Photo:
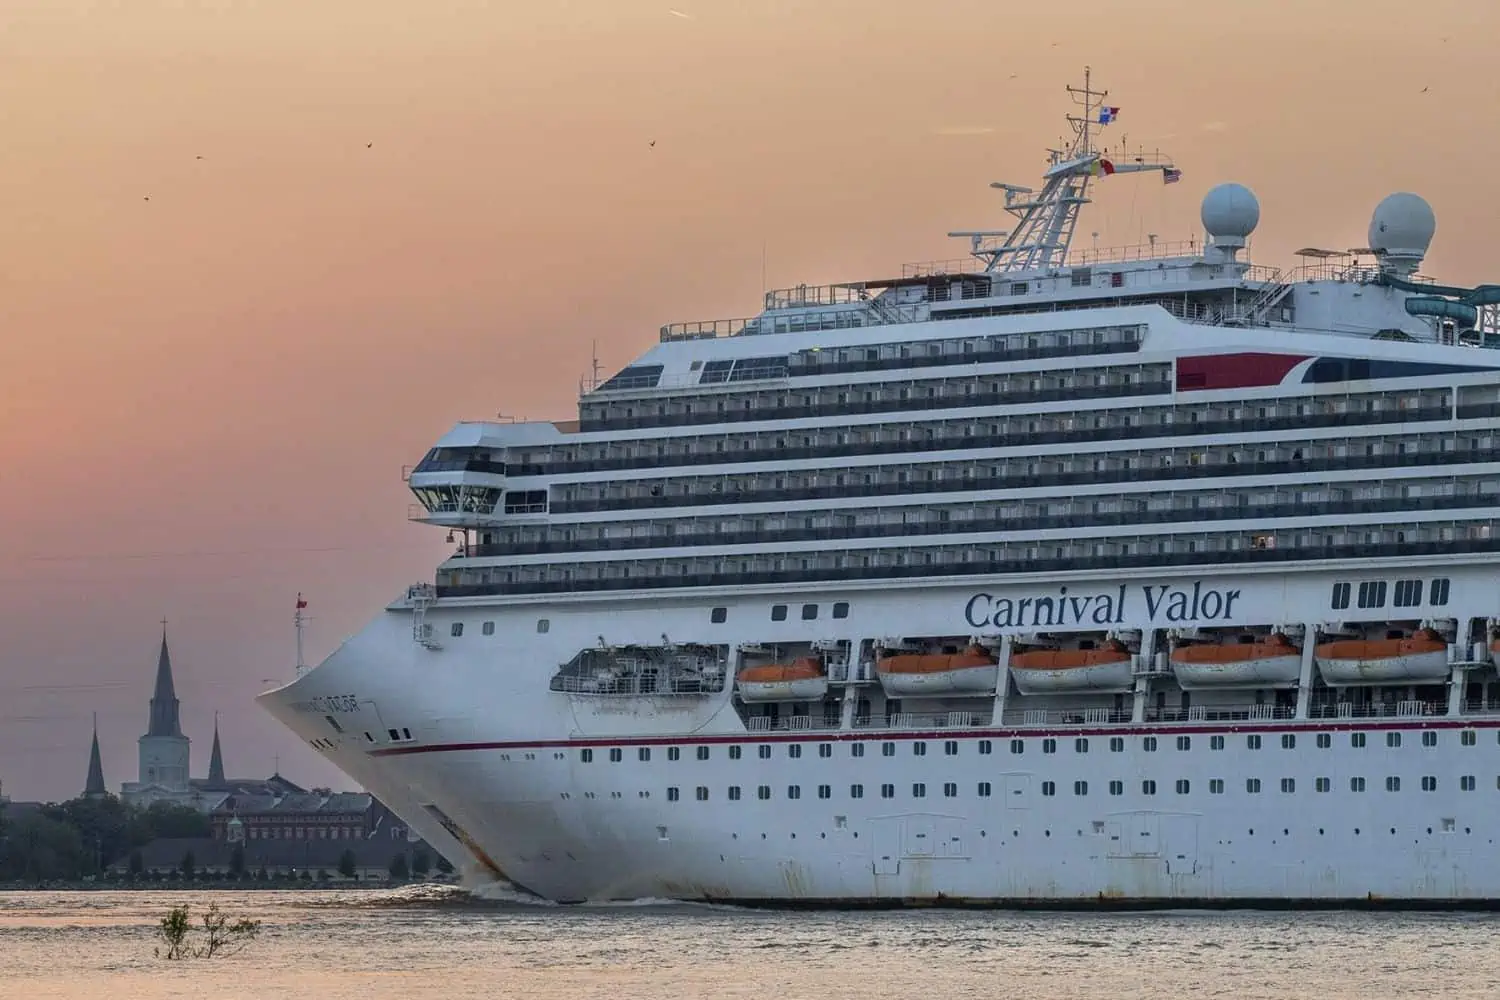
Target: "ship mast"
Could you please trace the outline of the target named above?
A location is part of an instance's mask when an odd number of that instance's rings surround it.
[[[1096,133],[1115,119],[1119,109],[1105,104],[1109,92],[1092,90],[1091,69],[1085,66],[1083,87],[1066,87],[1078,111],[1066,117],[1074,138],[1060,148],[1049,149],[1043,189],[1038,193],[1031,188],[994,181],[990,186],[1005,191],[1005,209],[1021,221],[1008,235],[998,232],[969,232],[949,234],[968,236],[973,240],[971,254],[985,262],[985,271],[1000,272],[1044,270],[1063,266],[1071,246],[1080,207],[1091,200],[1086,196],[1091,179],[1103,173],[1161,171],[1167,179],[1175,172],[1170,160],[1157,156],[1134,156],[1129,162],[1111,163],[1094,144]],[[983,237],[1006,236],[1002,245],[985,247]]]

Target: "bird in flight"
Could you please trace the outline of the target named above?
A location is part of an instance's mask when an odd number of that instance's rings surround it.
[[[368,142],[366,148],[372,148],[373,146],[373,142]]]
[[[649,144],[649,146],[653,148],[656,144],[656,140],[652,140]]]
[[[1421,93],[1425,93],[1429,91],[1429,87],[1424,86],[1422,89]]]

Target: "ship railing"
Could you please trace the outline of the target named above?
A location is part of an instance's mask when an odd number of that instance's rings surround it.
[[[830,306],[860,303],[868,299],[868,291],[862,283],[845,283],[816,286],[800,285],[790,288],[774,289],[765,293],[764,304],[767,310]]]
[[[840,728],[840,720],[835,718],[801,715],[786,717],[752,716],[746,722],[746,728],[751,732],[794,732],[835,730]]]
[[[757,332],[757,318],[737,318],[705,321],[683,322],[665,325],[660,328],[660,342],[668,342],[728,337]]]
[[[1500,713],[1500,697],[1492,697],[1488,699],[1468,699],[1463,702],[1462,711],[1466,714],[1489,714]]]
[[[1313,704],[1308,711],[1312,718],[1325,719],[1348,719],[1418,717],[1434,717],[1447,715],[1446,703],[1406,700],[1398,702],[1359,703],[1345,702]]]
[[[1125,725],[1132,721],[1130,711],[1105,708],[1081,708],[1083,709],[1055,711],[1032,709],[1006,711],[1001,718],[1004,726],[1027,727],[1081,725]]]
[[[721,693],[724,689],[724,677],[706,673],[701,676],[682,674],[657,678],[654,684],[643,684],[640,677],[627,675],[611,678],[566,674],[553,675],[549,685],[550,691],[569,694],[604,697],[687,697]]]
[[[885,715],[859,716],[854,719],[854,727],[861,729],[923,730],[940,730],[984,727],[992,724],[992,714],[987,712],[956,711],[936,713],[892,713]]]

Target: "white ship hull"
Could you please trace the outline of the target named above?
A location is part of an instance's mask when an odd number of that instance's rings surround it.
[[[607,629],[610,642],[650,642],[664,631],[685,641],[730,644],[882,636],[899,619],[903,633],[1034,632],[1036,622],[1002,622],[1010,598],[1056,590],[1116,595],[1118,628],[1285,625],[1348,618],[1329,609],[1330,584],[1338,580],[1397,576],[1397,567],[1123,579],[971,581],[829,589],[787,586],[727,594],[445,604],[426,612],[443,646],[432,650],[412,641],[411,612],[393,607],[298,680],[260,697],[266,707],[456,862],[496,871],[525,889],[560,902],[640,897],[847,904],[956,900],[1001,904],[1407,900],[1447,903],[1500,900],[1500,807],[1500,713],[1462,710],[1463,685],[1496,682],[1490,665],[1459,665],[1434,699],[1416,708],[1362,704],[1315,716],[1304,697],[1284,720],[1242,691],[1196,692],[1180,713],[1127,697],[1124,720],[1095,712],[1086,721],[1002,683],[992,710],[922,727],[876,719],[768,732],[750,732],[732,706],[732,690],[696,697],[617,699],[549,691],[556,668]],[[1452,604],[1409,612],[1467,622],[1500,614],[1496,573],[1475,565],[1402,565],[1400,575],[1451,578]],[[1168,620],[1170,601],[1141,599],[1155,587],[1235,594],[1215,620]],[[772,622],[767,606],[788,600],[849,603],[846,620]],[[852,698],[879,685],[874,677],[851,677]],[[709,624],[708,607],[728,604],[728,624]],[[462,638],[449,638],[456,621],[468,623]]]

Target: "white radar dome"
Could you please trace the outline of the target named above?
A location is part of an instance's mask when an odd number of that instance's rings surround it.
[[[1373,213],[1368,232],[1369,247],[1397,260],[1418,261],[1425,256],[1435,232],[1435,217],[1430,205],[1417,194],[1398,192],[1388,196],[1379,203]]]
[[[1260,219],[1260,207],[1255,195],[1246,187],[1237,183],[1224,183],[1214,187],[1204,196],[1200,211],[1202,225],[1217,247],[1243,247],[1246,238],[1254,231]]]

